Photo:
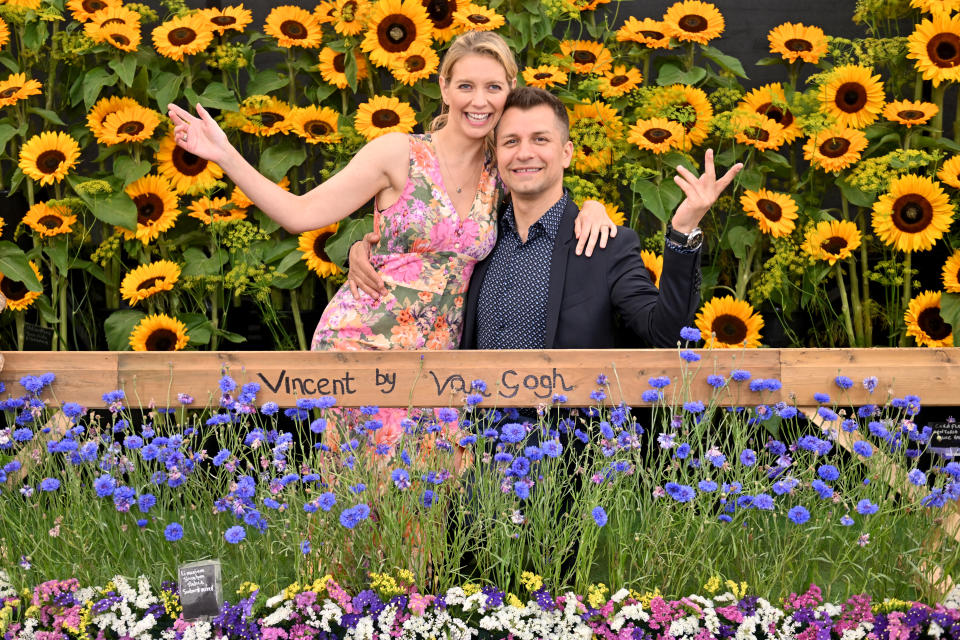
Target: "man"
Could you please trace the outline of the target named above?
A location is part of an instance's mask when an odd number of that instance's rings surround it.
[[[563,173],[574,156],[566,107],[547,91],[526,87],[511,92],[496,130],[496,151],[500,175],[511,194],[500,214],[497,243],[490,256],[476,266],[467,295],[461,349],[611,348],[615,346],[615,314],[619,315],[624,325],[652,347],[673,347],[678,342],[680,327],[690,323],[699,303],[700,245],[703,239],[697,224],[743,166],[737,163],[718,181],[715,175],[712,150],[706,151],[704,175],[698,177],[680,166],[675,180],[686,195],[668,227],[659,292],[642,263],[638,236],[632,229],[623,228],[593,257],[577,255],[573,226],[578,210],[563,187]],[[374,295],[383,286],[366,258],[367,244],[360,243],[351,249],[351,282]]]

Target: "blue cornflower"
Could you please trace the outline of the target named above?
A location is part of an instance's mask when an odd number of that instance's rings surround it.
[[[425,489],[422,494],[420,500],[421,503],[424,507],[429,508],[434,504],[435,498],[435,492],[430,489]]]
[[[41,480],[39,486],[40,490],[47,492],[51,492],[55,491],[60,488],[60,481],[57,479],[48,477]]]
[[[810,512],[804,507],[799,505],[792,508],[788,511],[787,516],[790,520],[796,524],[802,524],[806,522],[810,519]]]
[[[828,499],[832,497],[834,493],[832,488],[821,480],[816,479],[811,482],[811,488],[818,494],[821,499]]]
[[[749,449],[744,449],[740,455],[740,462],[745,466],[753,466],[757,461],[756,454],[753,450]]]
[[[300,545],[300,550],[303,555],[308,555],[311,551],[311,544],[309,540],[303,540]]]
[[[606,393],[602,390],[596,390],[590,392],[590,398],[596,402],[602,402],[606,397]]]
[[[726,457],[722,454],[717,454],[719,455],[707,456],[713,466],[719,468],[723,466],[726,462]]]
[[[864,378],[862,383],[864,388],[870,393],[872,394],[878,385],[879,381],[876,376],[870,376],[865,378]]]
[[[311,514],[316,512],[319,506],[314,502],[307,502],[302,506],[305,513]]]
[[[487,389],[487,384],[481,379],[476,379],[471,382],[471,389],[477,391],[481,393],[485,392]]]
[[[648,389],[643,392],[641,396],[641,401],[648,403],[653,403],[657,402],[663,398],[662,394],[660,391],[653,389]]]
[[[525,476],[529,473],[530,467],[530,461],[525,457],[519,455],[513,462],[510,469],[513,475],[519,477]]]
[[[530,488],[528,483],[522,480],[514,482],[513,489],[515,493],[521,500],[525,500],[529,498],[530,492]]]
[[[671,384],[670,378],[665,376],[660,376],[658,377],[651,377],[648,381],[651,387],[657,389],[661,389]]]
[[[145,528],[148,524],[148,520],[144,519],[138,519],[136,522],[137,526],[141,528]]]
[[[717,483],[711,480],[703,480],[698,483],[698,488],[701,492],[705,492],[707,493],[715,491],[718,487]]]
[[[270,401],[263,404],[260,410],[262,414],[267,416],[271,416],[275,414],[279,411],[279,405],[275,402]]]
[[[693,499],[695,495],[695,491],[690,487],[686,485],[682,485],[675,482],[668,482],[665,486],[665,490],[670,497],[679,502],[684,503]]]
[[[605,511],[601,506],[595,506],[592,511],[591,514],[595,522],[598,527],[603,527],[607,523],[608,519],[607,513]]]
[[[138,509],[143,513],[148,513],[151,508],[156,505],[157,500],[153,494],[149,493],[145,493],[140,496],[137,501]]]
[[[712,374],[707,377],[707,383],[714,388],[717,389],[723,388],[727,384],[727,380],[721,375]]]
[[[927,480],[925,474],[920,470],[915,468],[911,470],[908,474],[908,481],[917,486],[925,485]]]
[[[599,424],[599,428],[604,438],[611,440],[615,438],[615,435],[613,429],[607,421],[601,421]]]
[[[731,379],[737,382],[743,382],[749,380],[751,377],[751,373],[748,371],[740,369],[735,370],[731,371]]]
[[[889,432],[881,422],[875,421],[869,421],[868,426],[869,432],[875,437],[885,440],[889,440],[890,436]]]
[[[673,456],[678,459],[684,459],[690,454],[691,446],[687,443],[681,443],[677,448]]]
[[[930,508],[941,508],[945,506],[947,501],[947,494],[946,496],[940,488],[935,489],[921,500],[921,504]]]
[[[265,507],[276,510],[281,508],[281,503],[274,499],[267,497],[269,498],[264,498],[263,503]]]
[[[691,413],[697,414],[703,412],[705,408],[704,402],[700,401],[689,401],[684,403],[683,408],[687,411]]]
[[[509,443],[517,443],[524,439],[526,435],[526,431],[523,425],[518,423],[509,423],[504,425],[500,434],[500,440]]]
[[[32,430],[28,428],[23,427],[13,431],[12,436],[13,440],[17,442],[26,442],[32,440],[34,434]]]
[[[370,511],[370,507],[364,503],[360,503],[341,512],[339,519],[341,525],[349,529],[353,529],[361,522],[369,517]]]
[[[383,427],[383,421],[374,419],[372,420],[368,420],[364,422],[364,427],[367,431],[371,432],[375,432]]]
[[[71,418],[76,418],[81,416],[85,413],[85,409],[77,403],[73,402],[67,402],[63,404],[61,411],[68,417]]]
[[[532,462],[538,461],[542,459],[544,455],[542,450],[538,447],[534,446],[527,446],[524,450],[524,455]]]
[[[854,384],[852,379],[846,376],[838,375],[834,381],[837,386],[841,389],[846,390],[852,388],[853,384]]]
[[[850,514],[845,514],[840,520],[841,525],[846,526],[850,526],[854,524],[854,520],[848,515]]]
[[[21,469],[22,463],[18,460],[12,460],[3,466],[3,471],[8,474],[12,474]]]
[[[312,421],[309,426],[311,432],[316,433],[322,433],[326,430],[327,424],[327,420],[323,418],[319,418]]]
[[[608,377],[604,374],[602,373],[597,376],[596,380],[596,384],[602,386],[606,385],[608,382]]]
[[[683,340],[688,341],[698,341],[702,338],[700,330],[694,327],[682,327],[680,331],[680,336]]]
[[[455,409],[449,408],[442,408],[437,411],[437,419],[443,422],[452,422],[456,421],[458,417],[458,413]]]
[[[718,516],[718,520],[722,522],[728,523],[732,522],[732,517],[726,514],[721,514]]]
[[[873,453],[872,446],[866,441],[861,440],[854,443],[853,447],[853,451],[859,455],[865,458],[870,458]]]
[[[783,406],[777,408],[776,412],[779,417],[783,419],[791,419],[797,416],[798,412],[796,408],[792,406]]]
[[[797,442],[797,446],[804,450],[811,451],[818,451],[819,439],[812,435],[807,434],[801,437]]]
[[[461,438],[458,444],[462,447],[466,447],[470,445],[475,444],[477,440],[477,436],[473,435],[469,435]]]
[[[857,410],[857,415],[861,418],[869,418],[873,416],[877,411],[877,405],[873,404],[869,404],[861,406]]]
[[[501,464],[507,464],[511,463],[513,459],[513,455],[509,453],[505,452],[499,452],[494,455],[494,462]]]
[[[183,528],[178,522],[174,522],[167,525],[164,530],[164,535],[167,541],[173,542],[182,539],[184,533]]]
[[[291,407],[283,411],[284,415],[289,418],[299,421],[305,421],[310,415],[308,411],[295,407]]]
[[[134,435],[129,435],[124,438],[123,446],[127,448],[132,449],[140,449],[143,445],[143,440],[141,437]]]
[[[862,515],[871,515],[876,513],[879,509],[878,505],[874,504],[868,499],[864,498],[857,502],[856,508],[857,512]]]
[[[219,387],[223,393],[229,393],[237,388],[237,383],[228,375],[223,375],[219,382]]]
[[[827,407],[822,406],[818,408],[818,413],[824,420],[831,421],[835,421],[839,419],[839,415]]]
[[[761,378],[757,378],[750,381],[749,386],[750,391],[757,392],[763,391],[766,387],[766,383],[765,379]]]
[[[790,493],[799,485],[799,481],[796,478],[788,477],[774,483],[772,487],[773,491],[778,495],[784,495]]]
[[[550,440],[541,444],[541,449],[546,456],[552,458],[558,457],[562,452],[562,446],[560,442],[556,440]]]
[[[680,353],[680,357],[684,360],[688,362],[696,362],[701,360],[701,356],[698,354],[690,350],[682,350]]]
[[[227,542],[235,545],[245,539],[246,535],[245,527],[237,525],[226,530],[224,537]]]
[[[834,465],[824,464],[819,467],[817,471],[818,476],[824,480],[828,481],[835,481],[839,476],[839,471]]]
[[[852,419],[845,419],[841,424],[842,430],[847,433],[852,433],[857,429],[858,425],[857,421]]]
[[[218,467],[222,465],[230,457],[231,453],[229,449],[221,449],[213,459],[214,466]]]
[[[408,489],[411,485],[410,477],[407,471],[401,468],[396,468],[391,473],[391,479],[397,488],[401,490]]]
[[[328,513],[336,503],[335,495],[331,492],[325,492],[316,499],[316,503],[319,508]]]
[[[109,475],[105,474],[100,476],[94,481],[93,485],[98,497],[107,497],[113,494],[116,484],[114,478]]]
[[[753,503],[753,507],[762,510],[774,510],[774,500],[769,494],[763,493],[759,493],[754,496]]]

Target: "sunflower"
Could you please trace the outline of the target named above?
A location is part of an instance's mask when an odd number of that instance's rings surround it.
[[[246,218],[246,208],[240,208],[232,201],[224,197],[209,198],[205,196],[195,200],[189,207],[189,216],[208,224],[215,222],[227,222],[237,220],[242,220]]]
[[[270,96],[252,96],[244,100],[239,112],[247,119],[242,129],[245,132],[265,137],[288,132],[291,126],[290,117],[292,111],[290,105],[286,102]]]
[[[161,55],[178,61],[182,60],[184,55],[193,55],[206,49],[213,39],[213,31],[204,18],[198,14],[183,16],[177,16],[155,27],[152,32],[152,37],[155,48]]]
[[[72,167],[76,165],[80,155],[80,148],[77,142],[72,137],[65,133],[47,131],[32,137],[21,147],[19,157],[19,166],[25,175],[45,185],[61,181]]]
[[[926,123],[940,111],[936,104],[919,101],[900,100],[888,103],[884,109],[883,115],[887,120],[904,125],[909,128],[915,125],[921,125]]]
[[[3,4],[25,10],[38,10],[42,4],[41,0],[4,0]]]
[[[615,204],[600,201],[604,208],[607,215],[614,224],[620,226],[624,225],[626,220],[624,212],[620,211],[619,207]],[[583,206],[581,202],[579,206]]]
[[[9,42],[10,32],[6,22],[0,17],[0,50]]]
[[[176,191],[190,194],[208,190],[215,186],[216,181],[223,177],[223,171],[217,164],[210,162],[191,153],[178,146],[170,134],[161,140],[156,156],[160,173],[168,179]]]
[[[907,58],[916,60],[915,66],[925,80],[929,80],[936,86],[945,81],[960,81],[960,14],[951,15],[936,13],[932,18],[923,20],[909,37]]]
[[[905,252],[929,250],[949,229],[955,212],[948,197],[937,182],[927,177],[907,174],[892,179],[887,193],[883,194],[874,205],[872,223],[874,231],[883,242]]]
[[[324,81],[341,89],[346,89],[349,85],[345,71],[345,64],[346,54],[328,47],[321,50],[319,57],[319,63],[318,68]],[[364,56],[358,52],[354,51],[354,58],[356,62],[356,81],[367,78],[368,70]]]
[[[467,3],[456,0],[419,0],[426,11],[433,27],[433,39],[439,42],[447,42],[462,29],[455,21],[454,15]]]
[[[79,22],[86,22],[92,19],[95,13],[104,9],[120,7],[123,0],[68,0],[66,7],[71,13],[72,17]]]
[[[315,48],[320,46],[322,39],[322,28],[320,22],[315,14],[295,6],[288,5],[274,7],[267,16],[264,26],[264,32],[268,35],[277,39],[278,45],[285,48],[297,47],[310,48]]]
[[[145,245],[158,237],[160,233],[173,227],[180,213],[176,193],[168,180],[162,176],[148,175],[137,180],[126,187],[125,192],[133,201],[137,209],[137,229],[133,230],[117,227],[117,231],[123,234],[126,240],[138,239]]]
[[[333,18],[333,25],[336,32],[342,35],[352,36],[360,34],[363,31],[367,16],[371,8],[369,0],[337,0],[332,16]]]
[[[738,106],[739,110],[754,112],[767,117],[783,127],[782,134],[785,143],[790,143],[801,135],[802,131],[788,107],[781,83],[772,83],[752,90],[745,95]]]
[[[464,30],[487,31],[496,30],[505,24],[505,18],[494,10],[471,3],[454,13],[455,24],[460,28]]]
[[[150,138],[160,123],[160,116],[153,110],[144,108],[139,106],[124,108],[107,116],[103,123],[98,141],[104,144],[113,145],[128,142],[140,142]]]
[[[858,248],[861,243],[860,233],[855,223],[844,220],[819,221],[816,226],[808,233],[802,246],[803,250],[815,260],[827,261],[830,265],[834,265],[838,260],[844,260],[852,256],[852,251]]]
[[[779,148],[785,141],[783,134],[784,128],[777,122],[765,116],[752,111],[735,111],[731,120],[734,129],[736,141],[756,148],[761,151]]]
[[[884,107],[884,89],[879,75],[872,75],[869,68],[853,65],[843,65],[834,68],[819,94],[822,107],[824,111],[835,118],[839,126],[861,129],[874,122]]]
[[[0,272],[0,293],[6,298],[7,304],[7,308],[13,311],[22,311],[26,309],[38,298],[43,294],[39,291],[30,291],[24,283],[5,276]],[[38,280],[42,281],[43,278],[36,264],[31,260],[29,264]]]
[[[605,72],[599,84],[599,89],[603,98],[612,98],[624,95],[634,90],[642,83],[643,77],[641,72],[635,68],[628,68],[623,65],[616,65],[612,71]]]
[[[793,63],[799,60],[813,64],[816,64],[821,56],[826,54],[828,47],[828,41],[823,30],[819,27],[787,22],[776,27],[769,32],[768,37],[770,52],[781,56],[788,62]]]
[[[927,13],[951,13],[960,9],[960,0],[910,0],[910,7],[918,9],[922,12]]]
[[[141,41],[141,34],[139,25],[134,26],[118,22],[113,22],[95,28],[90,31],[90,37],[97,43],[107,43],[120,50],[129,52],[136,51]]]
[[[611,143],[622,139],[623,124],[615,109],[600,101],[589,103],[575,104],[573,110],[569,112],[571,136],[576,146],[576,154],[573,161],[573,170],[585,172],[601,171],[617,159],[617,150]]]
[[[695,0],[684,0],[669,7],[663,18],[663,22],[669,35],[679,41],[691,41],[705,45],[711,40],[718,37],[723,33],[725,25],[724,18],[716,7],[712,4]]]
[[[22,222],[32,229],[42,237],[52,237],[69,233],[73,230],[72,226],[77,220],[77,216],[73,215],[70,207],[65,205],[51,205],[41,202],[32,206],[24,217]]]
[[[387,133],[397,131],[405,133],[411,132],[416,123],[415,112],[407,102],[401,102],[397,97],[375,96],[370,100],[360,105],[355,118],[355,129],[369,141]]]
[[[125,6],[111,6],[94,13],[91,17],[90,21],[84,24],[84,28],[86,35],[98,43],[108,41],[108,36],[115,28],[117,32],[125,35],[134,34],[130,37],[136,40],[136,45],[140,43],[141,15]]]
[[[867,146],[866,136],[859,130],[848,128],[834,127],[815,134],[808,139],[804,146],[804,158],[812,164],[828,172],[834,172],[847,168],[859,160],[862,152]]]
[[[960,155],[957,155],[944,162],[937,175],[940,180],[952,187],[960,189]]]
[[[729,295],[722,298],[714,297],[706,303],[697,314],[695,323],[705,341],[704,348],[754,348],[760,346],[760,329],[765,325],[762,316],[754,311],[753,307],[746,301],[735,299]]]
[[[600,42],[579,40],[562,40],[560,46],[562,57],[570,58],[572,62],[572,67],[575,72],[600,74],[611,69],[613,60],[611,52]]]
[[[663,267],[663,256],[655,254],[646,250],[641,250],[641,257],[645,268],[656,287],[659,288]]]
[[[325,250],[325,245],[329,238],[335,234],[338,228],[338,223],[334,223],[323,228],[299,234],[299,250],[303,253],[302,260],[306,261],[309,268],[324,278],[340,273],[341,269],[331,261]]]
[[[108,116],[116,112],[129,108],[142,108],[140,104],[135,100],[130,98],[113,96],[98,100],[93,106],[87,116],[87,127],[101,143],[102,142],[103,130],[103,126]]]
[[[915,338],[918,345],[932,348],[953,346],[952,327],[941,317],[941,292],[925,291],[913,298],[904,314],[904,321],[906,325],[906,334]]]
[[[683,127],[674,121],[663,118],[652,118],[644,120],[639,120],[630,129],[627,140],[643,149],[649,150],[656,154],[661,154],[683,145],[684,133]]]
[[[797,217],[798,207],[793,198],[788,195],[766,190],[761,188],[757,191],[746,190],[741,197],[740,201],[745,213],[758,221],[761,232],[776,237],[788,236],[794,229]]]
[[[297,108],[290,114],[291,130],[310,144],[323,143],[327,144],[337,142],[342,138],[338,132],[338,122],[339,114],[331,108],[325,107],[310,106],[303,108]]]
[[[163,291],[170,291],[178,280],[182,269],[174,262],[167,260],[160,260],[155,262],[137,267],[124,276],[120,286],[121,297],[132,305]]]
[[[437,70],[440,61],[436,52],[431,47],[412,47],[398,57],[396,63],[390,70],[396,79],[404,84],[411,85],[422,79],[428,78]]]
[[[942,267],[942,282],[946,291],[952,293],[960,293],[960,250],[956,250],[947,260]]]
[[[655,95],[653,103],[659,114],[681,125],[684,132],[681,148],[689,151],[693,146],[701,144],[709,134],[710,124],[713,117],[713,109],[704,90],[679,84],[661,88]]]
[[[558,67],[551,65],[542,65],[537,67],[529,67],[523,70],[522,75],[526,85],[543,89],[547,89],[556,85],[568,83],[568,74]]]
[[[670,36],[664,23],[647,17],[641,21],[631,16],[616,33],[616,39],[620,42],[636,42],[642,44],[651,49],[670,48]]]
[[[432,29],[428,13],[419,0],[379,0],[372,9],[369,19],[369,27],[361,45],[363,51],[369,53],[371,62],[378,66],[389,68],[398,54],[406,51],[415,45],[430,46]]]
[[[213,7],[202,10],[199,13],[207,23],[208,27],[217,33],[222,35],[228,30],[232,30],[242,32],[252,21],[252,15],[250,10],[245,9],[242,5],[226,7],[222,9]]]
[[[21,99],[25,99],[33,95],[41,95],[42,84],[38,81],[33,79],[27,80],[26,74],[21,73],[19,74],[12,74],[5,80],[0,83],[0,108],[14,104]]]
[[[334,15],[337,9],[337,2],[334,0],[322,0],[314,7],[313,14],[320,25],[332,23],[334,20]]]
[[[162,314],[154,314],[144,318],[134,328],[129,338],[129,343],[132,350],[137,351],[172,351],[181,350],[188,345],[189,338],[186,325],[178,319]]]

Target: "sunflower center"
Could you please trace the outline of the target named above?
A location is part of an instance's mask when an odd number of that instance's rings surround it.
[[[164,204],[159,195],[152,193],[147,193],[136,196],[133,200],[137,208],[138,220],[138,224],[146,226],[160,218],[164,211]]]
[[[629,77],[625,75],[618,75],[610,79],[609,83],[611,87],[616,87],[624,84],[629,81]]]
[[[40,154],[37,159],[36,162],[37,167],[41,172],[49,174],[55,173],[62,162],[66,159],[64,154],[58,150],[47,150]]]
[[[222,15],[218,15],[210,19],[210,22],[218,26],[225,27],[236,23],[237,19],[232,16]]]
[[[534,79],[541,80],[545,80],[552,77],[552,73],[545,72],[541,72],[534,75]]]
[[[648,268],[646,268],[652,282],[656,283],[657,279],[657,275],[656,274],[652,269]]]
[[[726,344],[737,345],[743,343],[747,336],[748,329],[746,323],[740,318],[731,314],[723,314],[716,317],[711,325],[711,330],[716,336],[717,340]]]
[[[119,18],[109,18],[101,23],[100,26],[103,27],[113,24],[126,24],[126,22]]]
[[[653,40],[660,40],[664,38],[664,34],[661,32],[648,30],[638,32],[645,38]]]
[[[436,28],[441,29],[449,27],[453,21],[453,14],[457,9],[457,4],[456,0],[422,0],[422,3],[427,12],[430,19]]]
[[[795,52],[801,52],[812,51],[813,47],[812,43],[808,40],[797,38],[793,38],[786,41],[784,45],[787,50]]]
[[[100,0],[83,0],[81,5],[86,13],[93,13],[107,7],[105,3]]]
[[[689,32],[700,32],[705,30],[708,28],[709,24],[706,18],[698,14],[689,14],[682,17],[678,22],[679,27],[683,30]]]
[[[848,82],[840,86],[836,93],[835,102],[836,106],[842,111],[849,113],[856,113],[862,109],[867,101],[867,94],[865,89],[862,84],[855,82]]]
[[[929,307],[920,312],[917,319],[918,326],[933,340],[942,340],[948,337],[952,331],[951,325],[945,322],[940,314],[940,307]]]
[[[673,135],[669,130],[662,128],[654,127],[644,131],[643,136],[652,143],[661,143],[669,139]]]
[[[407,58],[404,62],[405,69],[409,72],[418,72],[422,70],[426,67],[426,61],[421,55],[414,55]]]
[[[28,293],[28,289],[24,283],[5,277],[0,281],[0,291],[9,301],[18,301],[23,299]]]
[[[917,233],[928,227],[933,218],[933,208],[927,199],[918,194],[910,193],[902,196],[896,200],[893,206],[892,221],[898,229],[906,233]]]
[[[850,141],[848,139],[841,137],[831,137],[820,145],[819,150],[822,155],[829,158],[835,158],[840,157],[847,153],[851,145]]]
[[[332,64],[334,68],[337,73],[345,73],[345,53],[339,53],[333,58]]]
[[[780,205],[774,201],[767,199],[761,199],[757,201],[757,207],[762,214],[770,221],[775,222],[781,219],[782,215],[782,209]]]
[[[175,350],[178,339],[177,335],[173,330],[162,328],[154,331],[145,339],[145,347],[147,351],[171,351]]]
[[[284,120],[284,116],[281,114],[266,111],[268,112],[260,112],[258,115],[263,126],[268,127],[272,127]]]
[[[325,246],[326,242],[333,234],[330,232],[325,232],[318,235],[315,239],[313,245],[313,251],[317,257],[326,262],[332,262],[325,251]]]
[[[944,32],[937,34],[928,41],[927,46],[927,52],[930,59],[936,66],[943,68],[951,68],[960,64],[960,35],[950,32]]]
[[[308,31],[306,27],[300,22],[296,20],[286,20],[281,24],[279,29],[284,36],[294,39],[303,39],[307,37]]]
[[[904,120],[916,120],[921,119],[926,115],[923,111],[912,109],[908,109],[897,112],[896,116]]]
[[[312,136],[324,136],[332,133],[333,129],[328,123],[321,120],[313,120],[308,122],[304,126],[304,130]]]
[[[54,229],[59,228],[62,224],[63,220],[59,216],[53,215],[48,214],[38,219],[37,223],[49,229]]]
[[[167,38],[170,43],[175,46],[184,46],[189,44],[195,40],[198,36],[197,32],[188,27],[179,27],[169,31]]]
[[[770,133],[762,127],[757,126],[744,130],[744,134],[750,139],[760,142],[767,142],[770,138]]]
[[[184,150],[180,146],[176,146],[173,151],[172,158],[172,162],[179,173],[188,176],[196,176],[203,172],[207,166],[207,161],[189,152]]]
[[[118,133],[133,136],[138,134],[145,129],[145,125],[139,121],[129,121],[122,124],[118,129]]]
[[[794,119],[791,112],[776,106],[768,102],[757,107],[756,112],[767,117],[775,122],[780,124],[785,128],[790,126]]]
[[[491,20],[486,16],[482,14],[470,14],[467,18],[472,24],[476,24],[481,25],[489,23]]]
[[[842,250],[848,246],[847,240],[841,237],[834,236],[823,241],[820,246],[821,250],[835,256],[840,254]]]
[[[165,279],[162,277],[153,277],[145,280],[137,285],[137,291],[143,291],[149,289],[154,286],[155,283],[159,282],[163,282]]]
[[[357,17],[357,2],[353,1],[345,3],[342,8],[340,18],[342,22],[351,23],[355,21]]]
[[[121,34],[111,34],[107,37],[115,44],[122,45],[124,46],[129,45],[131,41],[125,35]]]
[[[390,109],[380,109],[372,113],[371,120],[374,125],[379,128],[386,128],[395,126],[400,123],[400,117],[396,112]]]
[[[416,38],[416,26],[411,19],[404,15],[394,14],[381,21],[377,32],[379,45],[388,52],[398,52],[407,50]]]
[[[9,87],[0,92],[0,98],[8,98],[12,96],[18,92],[23,86],[12,86],[14,87]]]
[[[593,53],[589,51],[580,49],[573,52],[572,55],[573,61],[578,64],[591,64],[597,62],[597,56]]]

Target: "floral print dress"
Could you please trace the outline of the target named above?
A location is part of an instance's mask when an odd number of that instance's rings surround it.
[[[429,134],[409,136],[409,175],[403,192],[396,203],[375,215],[375,223],[382,240],[372,253],[371,262],[383,279],[388,294],[377,301],[363,292],[355,300],[347,284],[343,285],[326,307],[312,339],[312,350],[450,349],[458,347],[462,330],[465,295],[474,266],[492,250],[496,239],[496,213],[502,193],[495,164],[490,157],[485,163],[470,211],[462,220],[444,188],[438,159]]]

